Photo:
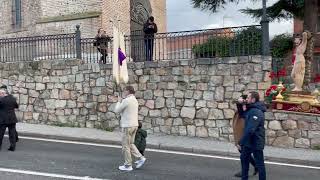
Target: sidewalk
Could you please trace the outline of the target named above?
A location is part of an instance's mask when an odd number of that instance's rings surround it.
[[[17,126],[17,130],[20,136],[27,136],[58,139],[63,140],[70,140],[95,143],[115,144],[120,145],[121,143],[121,132],[109,132],[95,129],[81,128],[60,127],[36,124],[18,123]],[[216,141],[211,139],[203,139],[191,137],[174,136],[155,134],[149,134],[147,140],[147,148],[178,151],[216,155],[239,157],[239,154],[233,143]],[[266,160],[288,163],[292,163],[308,165],[320,166],[320,151],[303,149],[287,149],[272,147],[266,147],[264,152],[265,154]]]

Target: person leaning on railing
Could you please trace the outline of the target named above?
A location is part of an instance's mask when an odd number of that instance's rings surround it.
[[[149,20],[144,24],[143,30],[145,34],[144,37],[145,41],[146,59],[148,61],[152,61],[153,55],[154,38],[154,34],[157,33],[158,29],[156,23],[154,23],[154,18],[155,17],[151,16],[147,19]]]
[[[100,52],[102,56],[101,57],[99,63],[107,64],[106,63],[106,59],[108,55],[108,42],[111,41],[110,37],[106,35],[105,29],[101,28],[97,30],[99,31],[95,37],[94,47],[95,46],[96,46],[98,51]]]

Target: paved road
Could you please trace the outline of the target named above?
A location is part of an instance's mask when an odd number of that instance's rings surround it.
[[[142,169],[129,172],[121,172],[116,169],[122,161],[119,148],[101,147],[85,145],[60,143],[56,142],[48,142],[35,140],[21,139],[18,145],[16,152],[9,152],[5,149],[8,146],[7,137],[4,141],[2,150],[0,153],[0,180],[12,179],[17,180],[53,180],[60,179],[55,175],[65,175],[74,176],[74,179],[85,179],[86,176],[103,179],[122,180],[208,180],[229,180],[237,179],[232,176],[239,168],[239,161],[232,160],[218,159],[207,157],[199,157],[175,154],[171,154],[158,152],[146,152],[147,161],[145,165]],[[315,180],[319,179],[320,170],[315,169],[301,168],[273,165],[267,165],[268,180]],[[48,173],[43,176],[34,175],[40,173]],[[12,172],[12,170],[17,170],[20,172]],[[63,179],[73,179],[65,177]],[[250,179],[259,179],[255,177]]]

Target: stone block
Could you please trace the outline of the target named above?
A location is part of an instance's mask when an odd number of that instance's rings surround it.
[[[219,128],[208,128],[208,133],[209,137],[218,138],[220,137]]]
[[[282,130],[282,127],[280,122],[275,120],[274,121],[270,121],[268,126],[270,126],[268,127],[272,130]]]
[[[175,98],[167,98],[166,101],[166,107],[171,108],[172,108],[176,107]]]
[[[203,99],[206,100],[210,101],[214,99],[214,93],[210,91],[204,91],[203,94]]]
[[[147,100],[145,104],[145,106],[149,108],[150,109],[154,109],[155,107],[155,105],[154,100]]]
[[[216,126],[219,127],[230,127],[230,121],[228,120],[216,120]]]
[[[308,131],[308,137],[312,139],[319,138],[320,138],[320,131]]]
[[[182,107],[181,112],[181,117],[193,119],[194,118],[196,113],[195,108],[189,107]]]
[[[293,148],[294,146],[294,138],[286,136],[281,136],[283,137],[279,137],[275,138],[275,139],[272,145],[278,147],[289,148]]]
[[[182,136],[186,136],[187,134],[187,128],[184,126],[179,126],[179,135]]]
[[[196,130],[196,136],[199,137],[203,138],[208,137],[208,132],[207,128],[203,127],[197,127]]]
[[[282,122],[282,126],[284,130],[290,130],[297,129],[297,125],[296,121],[292,120],[286,120]]]
[[[170,108],[172,109],[169,109],[169,116],[172,117],[179,117],[180,111],[180,110],[174,108]]]
[[[204,100],[199,100],[195,103],[197,104],[195,105],[197,108],[206,107],[206,103],[208,103]]]
[[[187,128],[187,135],[193,137],[196,135],[196,127],[192,125],[188,125]]]
[[[173,97],[174,95],[174,91],[172,90],[164,90],[164,97]]]
[[[196,112],[196,118],[205,119],[207,119],[208,118],[209,110],[208,108],[202,108]]]
[[[157,97],[155,101],[155,108],[163,108],[165,105],[165,99],[162,97]]]
[[[296,139],[295,142],[295,147],[298,148],[307,148],[305,149],[310,148],[310,140],[309,139],[299,138],[300,139]]]
[[[184,106],[189,107],[194,107],[195,105],[195,100],[193,99],[185,99],[184,104]]]
[[[218,101],[222,101],[220,102],[224,101],[224,94],[225,92],[224,87],[220,86],[216,88],[214,95],[215,100]]]
[[[227,87],[230,86],[234,86],[235,81],[234,76],[224,76],[223,85],[223,86]]]
[[[224,115],[225,118],[228,119],[232,119],[234,117],[235,113],[235,111],[231,109],[223,109]]]
[[[218,109],[211,109],[208,116],[208,119],[216,119],[214,120],[219,119],[224,119],[223,111]]]

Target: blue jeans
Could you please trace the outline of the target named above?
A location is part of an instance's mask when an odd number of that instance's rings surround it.
[[[247,147],[242,146],[240,160],[241,158],[242,174],[242,180],[248,180],[249,163],[250,161],[251,154],[253,154],[256,163],[256,167],[258,171],[259,175],[259,180],[266,180],[266,172],[265,168],[264,159],[263,150],[253,150]]]

